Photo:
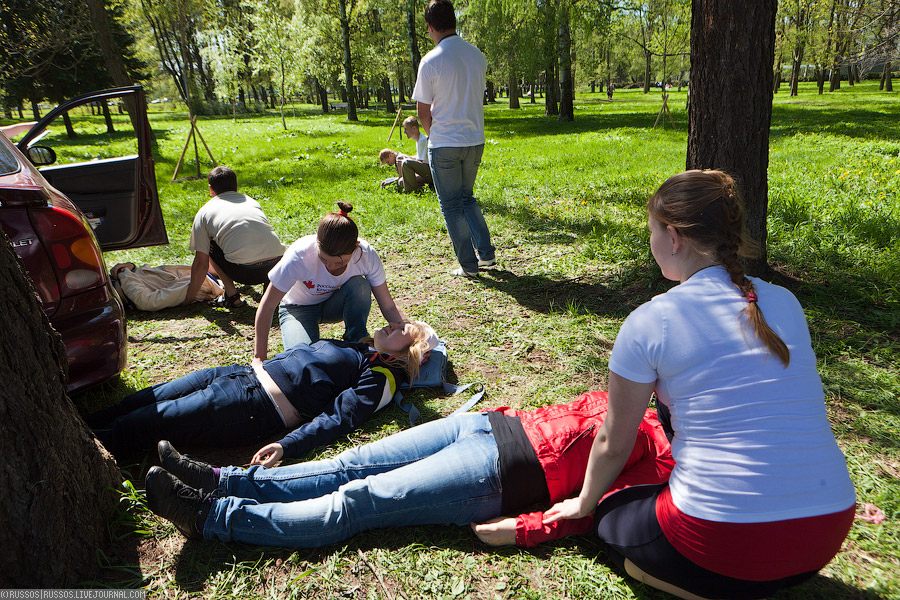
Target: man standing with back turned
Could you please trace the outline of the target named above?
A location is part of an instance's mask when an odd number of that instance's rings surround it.
[[[472,192],[485,143],[483,97],[485,86],[486,59],[478,49],[457,36],[455,11],[450,0],[431,0],[425,10],[426,28],[435,46],[421,61],[413,96],[417,103],[417,114],[429,140],[429,159],[435,189],[460,268],[452,271],[453,275],[471,277],[478,276],[478,267],[495,265],[495,248],[491,244],[489,231],[479,205]]]

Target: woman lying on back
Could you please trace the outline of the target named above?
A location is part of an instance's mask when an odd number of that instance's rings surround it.
[[[175,380],[150,387],[130,395],[115,406],[90,416],[87,420],[105,446],[114,454],[154,447],[160,439],[168,439],[180,444],[201,444],[213,446],[232,446],[285,432],[284,439],[261,448],[252,459],[253,464],[272,465],[283,457],[298,457],[357,428],[378,410],[388,404],[402,383],[415,380],[424,356],[438,344],[437,336],[428,324],[417,321],[390,324],[376,332],[371,344],[325,340],[295,346],[269,360],[201,370]]]
[[[158,445],[162,467],[152,467],[146,478],[148,506],[157,514],[173,522],[188,537],[292,547],[318,547],[342,541],[359,532],[379,528],[431,524],[475,525],[476,534],[489,543],[514,543],[527,547],[566,535],[591,531],[594,517],[545,525],[540,510],[580,489],[592,441],[606,415],[606,392],[592,392],[571,403],[525,411],[503,408],[477,413],[466,413],[428,422],[366,445],[344,451],[334,458],[268,469],[228,467],[217,469],[181,455],[165,440]],[[648,410],[639,426],[630,454],[610,488],[665,482],[672,465],[669,443],[653,411]]]

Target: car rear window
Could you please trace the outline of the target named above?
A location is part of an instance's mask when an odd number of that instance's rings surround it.
[[[15,172],[19,170],[19,164],[11,150],[5,144],[0,144],[0,175],[4,175]]]

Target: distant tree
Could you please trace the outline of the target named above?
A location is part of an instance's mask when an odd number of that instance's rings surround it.
[[[565,121],[574,121],[574,86],[572,66],[571,19],[571,5],[569,0],[561,0],[558,6],[557,15],[558,31],[557,46],[559,86],[560,91],[558,120]]]
[[[466,6],[461,25],[469,41],[483,51],[490,66],[490,71],[507,84],[508,92],[509,109],[520,109],[521,83],[524,73],[537,72],[537,64],[540,60],[539,49],[533,32],[528,25],[538,17],[535,3],[518,0],[473,0]],[[503,27],[498,27],[497,23],[504,23]]]
[[[103,0],[91,0],[87,3],[61,3],[48,0],[0,0],[0,80],[8,102],[18,102],[25,98],[31,100],[37,118],[36,104],[45,97],[55,102],[94,89],[116,85],[126,85],[145,79],[143,63],[135,58],[132,38],[120,22],[121,10],[115,7],[106,7]]]
[[[273,73],[278,83],[280,99],[279,108],[283,128],[287,130],[284,112],[285,97],[298,85],[299,23],[293,19],[293,14],[274,3],[245,0],[243,7],[245,12],[249,14],[253,26],[252,33],[253,44],[252,51],[254,65],[260,71]]]
[[[777,0],[759,0],[749,3],[736,3],[729,0],[694,0],[691,25],[691,60],[689,126],[686,168],[691,169],[722,169],[735,177],[744,197],[749,234],[760,246],[760,255],[747,264],[748,272],[756,276],[767,273],[766,245],[768,141],[772,107],[775,23]]]
[[[0,433],[0,459],[4,481],[0,492],[0,588],[67,588],[89,579],[97,569],[97,553],[109,540],[107,525],[119,498],[114,490],[121,485],[121,476],[111,455],[106,452],[86,426],[66,394],[67,363],[65,347],[43,312],[31,281],[23,269],[5,233],[0,228],[0,279],[3,283],[3,292],[0,296],[0,325],[4,333],[0,338],[0,413],[5,417]]]

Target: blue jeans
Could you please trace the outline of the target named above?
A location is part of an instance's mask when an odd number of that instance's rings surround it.
[[[161,383],[129,395],[115,406],[91,417],[92,426],[97,426],[97,436],[113,454],[154,447],[159,440],[167,439],[177,446],[185,444],[233,445],[282,432],[285,427],[272,401],[265,393],[251,367],[242,364],[200,370],[167,383]]]
[[[284,349],[288,350],[302,343],[310,344],[320,339],[319,323],[331,323],[343,321],[345,325],[344,340],[354,342],[369,336],[366,325],[372,302],[371,285],[364,276],[354,276],[349,279],[324,302],[311,305],[282,304],[278,310]]]
[[[429,149],[429,157],[434,185],[458,262],[465,271],[473,273],[478,271],[478,259],[492,261],[495,257],[495,249],[490,240],[490,233],[479,205],[473,194],[474,184],[483,153],[484,144],[470,147],[442,147]]]
[[[468,413],[421,424],[373,443],[347,450],[330,459],[268,469],[227,467],[222,469],[218,488],[225,496],[214,500],[203,530],[204,538],[264,545],[302,548],[319,547],[340,542],[362,531],[380,528],[427,524],[453,524],[461,526],[501,516],[501,494],[498,450],[487,414]]]

